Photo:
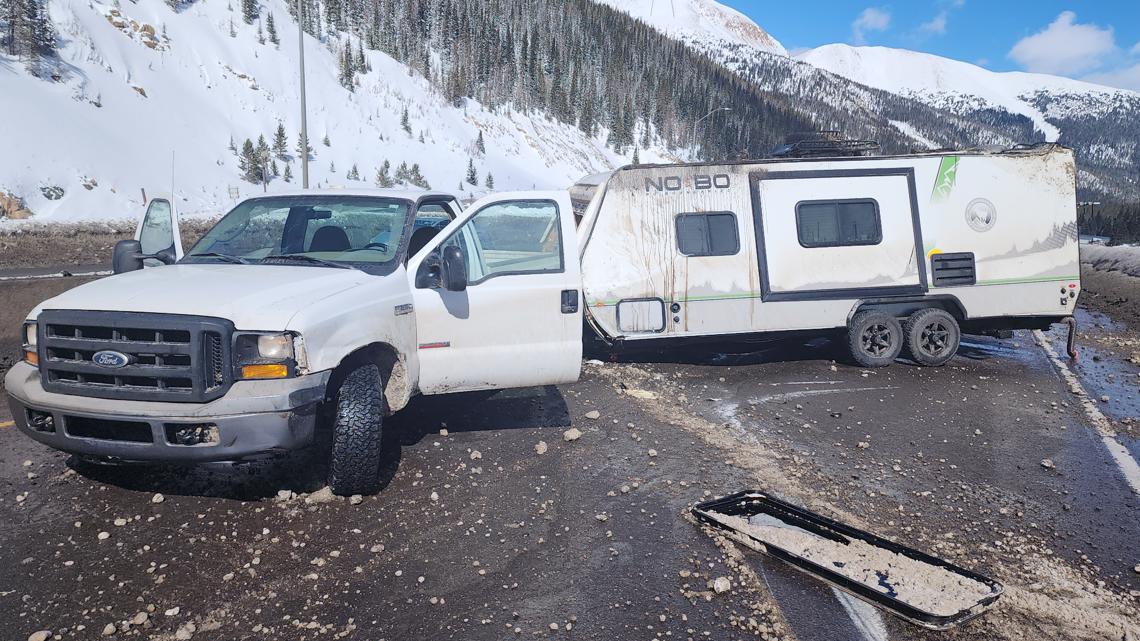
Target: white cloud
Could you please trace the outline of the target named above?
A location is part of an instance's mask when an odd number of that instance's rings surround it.
[[[1140,92],[1140,63],[1131,66],[1111,71],[1094,74],[1087,76],[1081,79],[1091,82],[1118,88],[1127,89]]]
[[[1046,29],[1017,41],[1007,56],[1022,65],[1027,71],[1065,75],[1078,74],[1096,69],[1104,64],[1105,58],[1117,52],[1112,27],[1102,28],[1092,24],[1076,24],[1076,13],[1064,10]]]
[[[855,44],[861,45],[866,43],[866,34],[873,32],[881,32],[886,30],[890,26],[891,14],[887,11],[883,9],[872,7],[868,7],[861,13],[852,24],[852,39]]]
[[[1139,42],[1131,48],[1130,52],[1131,54],[1136,56],[1140,56],[1140,42]]]
[[[928,22],[922,23],[919,27],[920,31],[928,34],[941,35],[945,34],[948,20],[948,11],[943,10]]]

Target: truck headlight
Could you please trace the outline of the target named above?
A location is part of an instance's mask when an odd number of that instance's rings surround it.
[[[243,333],[236,336],[234,346],[236,377],[242,380],[287,378],[296,374],[296,361],[294,347],[294,333]]]
[[[23,348],[23,359],[30,364],[38,366],[38,352],[37,348],[38,342],[38,334],[36,322],[25,322],[23,326],[22,338]]]

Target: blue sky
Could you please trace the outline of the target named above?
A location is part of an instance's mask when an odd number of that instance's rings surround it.
[[[838,42],[908,48],[974,63],[996,71],[1025,70],[1089,79],[1107,84],[1140,90],[1140,0],[1103,0],[1096,2],[1041,0],[898,0],[886,2],[819,0],[804,2],[776,2],[772,0],[719,0],[743,12],[792,50]]]

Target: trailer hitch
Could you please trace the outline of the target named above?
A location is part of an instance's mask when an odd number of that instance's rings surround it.
[[[1066,348],[1069,358],[1074,361],[1078,360],[1079,353],[1075,345],[1077,329],[1077,323],[1075,317],[1069,316],[1061,321],[1068,325],[1068,331]]]

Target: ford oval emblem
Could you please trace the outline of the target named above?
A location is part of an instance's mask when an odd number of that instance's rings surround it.
[[[130,359],[127,355],[120,352],[107,350],[109,351],[100,351],[95,353],[92,358],[93,363],[102,367],[114,369],[125,367],[130,363]]]

